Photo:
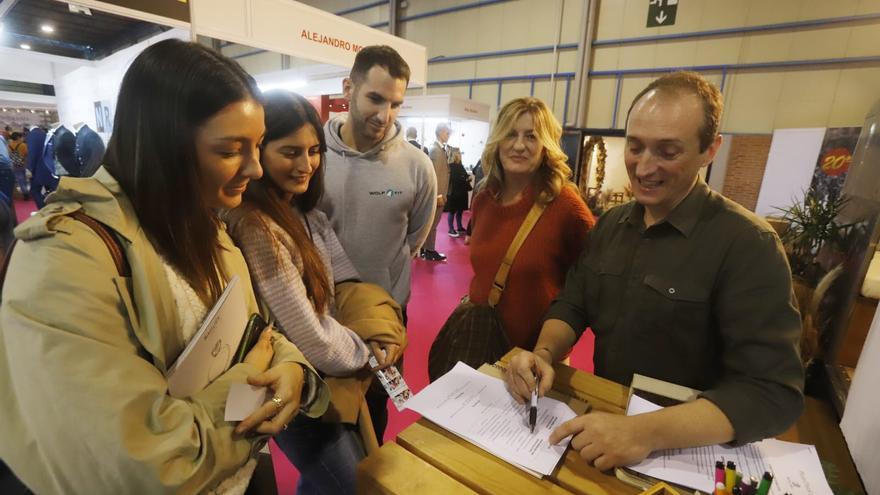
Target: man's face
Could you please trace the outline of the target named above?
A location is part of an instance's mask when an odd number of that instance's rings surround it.
[[[447,127],[442,127],[437,134],[437,137],[439,142],[444,144],[448,142],[450,134],[450,129]]]
[[[645,206],[646,212],[654,221],[663,219],[686,197],[696,182],[700,169],[712,161],[721,141],[719,136],[704,152],[700,152],[699,131],[704,119],[702,102],[698,96],[693,94],[662,94],[652,91],[643,96],[634,106],[628,119],[624,159],[636,201]]]
[[[383,66],[373,66],[362,80],[357,83],[347,77],[343,84],[343,91],[345,98],[349,100],[349,121],[352,125],[356,141],[372,146],[379,143],[385,136],[387,131],[393,126],[402,105],[407,84],[405,79],[394,79]]]

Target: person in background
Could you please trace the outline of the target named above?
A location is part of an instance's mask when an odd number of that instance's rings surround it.
[[[470,183],[469,177],[462,163],[462,157],[459,149],[453,148],[451,152],[451,160],[449,164],[449,184],[447,198],[444,209],[447,213],[448,227],[448,234],[450,237],[457,238],[461,235],[465,235],[466,231],[462,224],[462,216],[464,211],[468,209],[468,192],[472,189]]]
[[[403,129],[396,119],[403,101],[410,74],[409,66],[392,47],[373,45],[358,51],[349,77],[343,81],[343,95],[349,102],[349,114],[335,117],[326,123],[324,130],[327,142],[325,193],[316,207],[326,214],[343,248],[364,281],[378,285],[387,291],[402,308],[405,323],[411,284],[411,262],[428,234],[436,207],[437,183],[429,158],[404,140]],[[377,436],[381,442],[387,420],[387,395],[380,386],[373,386],[367,396]],[[386,357],[378,363],[383,366],[393,364],[401,355],[401,347],[390,344],[383,348]]]
[[[34,187],[41,187],[37,182],[35,175],[37,167],[41,167],[43,162],[42,158],[47,134],[45,130],[39,127],[35,126],[25,135],[24,139],[28,152],[26,160],[26,170],[30,173],[31,177],[28,187],[28,191],[38,208],[43,206],[37,202],[37,198],[34,197]]]
[[[447,123],[439,123],[435,130],[436,140],[432,146],[429,155],[431,159],[438,184],[437,197],[437,207],[428,236],[419,257],[429,261],[446,261],[446,256],[436,250],[436,231],[446,203],[449,183],[449,158],[448,141],[451,129]]]
[[[545,204],[546,208],[514,259],[501,299],[496,308],[511,345],[531,349],[537,340],[544,314],[563,286],[566,272],[580,255],[588,232],[596,221],[570,180],[571,172],[559,144],[562,131],[561,126],[545,103],[537,98],[524,97],[512,100],[503,106],[492,129],[482,156],[482,164],[486,172],[486,186],[473,201],[470,257],[474,275],[470,285],[469,297],[476,304],[486,304],[497,272],[508,248],[533,205],[537,202]]]
[[[248,312],[259,311],[245,261],[226,233],[215,211],[238,206],[248,182],[261,176],[259,148],[265,130],[259,92],[253,79],[235,62],[202,45],[170,39],[148,46],[132,63],[123,77],[118,98],[119,119],[102,166],[92,178],[63,178],[47,206],[20,226],[5,280],[0,317],[0,396],[16,407],[0,407],[0,457],[34,493],[244,493],[256,465],[254,457],[270,435],[276,434],[300,412],[315,418],[325,413],[329,400],[328,388],[295,346],[268,327],[242,363],[233,365],[201,391],[181,400],[170,396],[165,375],[233,276],[238,276]],[[268,387],[271,398],[239,424],[224,421],[225,401],[233,383]],[[81,211],[114,232],[106,244],[88,224],[69,215]],[[122,277],[107,247],[117,242],[130,269],[130,277]]]
[[[347,380],[327,381],[332,384],[345,384],[345,390],[332,390],[332,407],[346,417],[316,419],[300,416],[275,438],[280,448],[301,473],[296,492],[303,495],[318,493],[354,494],[356,490],[356,466],[365,454],[355,423],[369,380],[370,372],[358,374],[366,367],[371,347],[378,349],[383,342],[395,344],[404,349],[406,340],[399,307],[381,287],[357,282],[359,276],[341,246],[325,214],[314,208],[323,192],[326,143],[319,115],[306,98],[279,89],[265,94],[266,130],[261,157],[265,175],[248,186],[242,206],[226,213],[229,231],[244,254],[261,300],[266,304],[278,327],[325,377],[351,377]],[[370,324],[347,328],[337,319],[350,308],[338,308],[340,292],[360,291],[359,297],[380,301],[369,309]],[[359,396],[348,408],[339,398],[350,395]]]
[[[422,150],[426,155],[430,153],[427,148],[419,143],[417,139],[418,137],[418,130],[414,127],[409,127],[406,131],[406,137],[408,142],[418,149]]]
[[[10,155],[9,145],[4,137],[0,135],[0,195],[0,199],[8,205],[14,212],[13,201],[13,192],[15,188],[15,178],[12,159]]]
[[[553,385],[553,364],[565,355],[588,325],[595,335],[595,374],[628,386],[636,373],[703,391],[696,400],[645,414],[630,416],[593,412],[561,424],[549,437],[552,444],[572,434],[571,444],[584,460],[601,470],[637,463],[656,450],[726,443],[741,445],[783,432],[802,414],[804,371],[799,354],[801,322],[795,303],[790,270],[782,244],[772,227],[753,213],[715,192],[698,176],[701,169],[711,163],[723,140],[718,132],[724,103],[719,89],[695,72],[676,72],[653,81],[635,97],[628,112],[624,158],[635,200],[607,211],[591,233],[587,250],[568,274],[565,287],[548,312],[537,343],[513,359],[505,376],[511,393],[522,402],[537,385],[541,396]]]
[[[9,147],[10,159],[12,163],[14,176],[19,189],[24,199],[29,199],[29,185],[27,179],[27,170],[26,165],[28,153],[28,148],[24,141],[22,133],[17,132],[13,132],[10,138]]]

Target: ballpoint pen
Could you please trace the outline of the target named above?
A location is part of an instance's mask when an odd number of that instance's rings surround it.
[[[538,387],[538,383],[536,382],[535,388],[532,393],[529,414],[529,424],[531,433],[534,433],[535,425],[536,425],[537,413]]]

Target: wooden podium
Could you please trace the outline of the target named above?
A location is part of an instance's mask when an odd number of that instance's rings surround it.
[[[420,419],[400,433],[395,442],[389,442],[358,465],[358,492],[365,494],[413,494],[417,495],[484,494],[524,495],[538,493],[595,495],[612,494],[640,494],[642,490],[618,480],[612,472],[603,473],[584,462],[577,453],[569,449],[560,464],[551,476],[539,479],[511,465],[424,419]],[[833,413],[827,404],[808,398],[806,411],[796,425],[778,438],[783,440],[815,444],[832,487],[847,490],[853,493],[865,493],[856,472]],[[589,403],[594,410],[624,414],[628,395],[627,387],[559,363],[556,367],[554,391]],[[480,370],[500,378],[501,370],[520,349],[514,349],[492,367],[484,367]]]

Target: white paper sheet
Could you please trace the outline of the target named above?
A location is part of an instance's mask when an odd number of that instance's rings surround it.
[[[644,461],[628,468],[639,473],[709,493],[713,493],[715,461],[719,460],[736,462],[737,470],[743,473],[743,479],[754,477],[760,480],[765,470],[775,475],[770,490],[770,495],[796,494],[831,495],[832,491],[827,482],[814,446],[769,439],[735,448],[718,445],[683,449],[671,449],[654,453]],[[627,414],[634,415],[659,410],[659,406],[635,395],[630,398]]]
[[[575,413],[568,405],[557,400],[545,397],[539,399],[537,424],[533,435],[530,431],[528,420],[528,406],[519,404],[511,397],[501,380],[481,373],[460,362],[452,370],[410,399],[406,405],[426,418],[455,434],[508,462],[529,471],[543,475],[550,475],[564,453],[568,442],[568,438],[553,447],[548,441],[551,432],[562,423],[575,417]]]

